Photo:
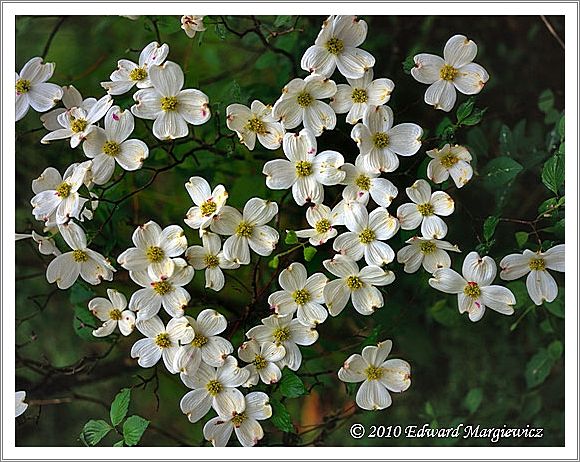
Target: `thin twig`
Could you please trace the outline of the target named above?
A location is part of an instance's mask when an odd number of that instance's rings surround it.
[[[52,42],[56,34],[66,19],[66,16],[63,16],[57,23],[51,32],[46,43],[42,53],[41,56],[44,60],[46,58]]]
[[[559,36],[552,25],[544,15],[539,16],[542,20],[544,24],[550,33],[557,41],[561,47],[561,48],[565,50],[565,44],[564,42]]]

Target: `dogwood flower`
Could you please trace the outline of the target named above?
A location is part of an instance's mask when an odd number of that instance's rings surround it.
[[[398,251],[397,256],[397,261],[405,265],[403,270],[408,273],[413,273],[417,271],[422,264],[427,272],[431,274],[436,270],[442,268],[449,268],[451,265],[451,260],[447,251],[461,252],[457,245],[453,245],[446,241],[435,239],[415,236],[405,242],[409,244]]]
[[[30,107],[39,112],[46,112],[57,104],[63,98],[63,92],[60,86],[46,81],[52,77],[54,70],[54,63],[43,63],[42,57],[34,57],[25,64],[20,73],[15,73],[15,89],[16,97],[15,120],[19,121],[26,115]]]
[[[63,94],[62,101],[65,107],[63,108],[57,108],[40,116],[40,119],[47,130],[54,131],[62,128],[61,124],[58,121],[58,116],[66,111],[75,107],[79,107],[88,112],[97,100],[91,97],[89,98],[83,99],[79,91],[72,85],[62,87]]]
[[[354,126],[351,132],[351,137],[357,144],[362,155],[361,164],[367,171],[392,172],[398,168],[399,162],[397,155],[404,156],[413,156],[421,146],[422,128],[414,123],[404,123],[393,126],[394,118],[392,109],[387,106],[369,106],[363,116],[363,122]]]
[[[221,246],[221,239],[215,234],[207,232],[202,235],[202,240],[203,246],[192,246],[187,249],[186,254],[186,261],[196,270],[200,270],[205,269],[205,287],[213,289],[215,291],[220,291],[224,287],[225,279],[222,269],[237,269],[240,265],[225,259]]]
[[[254,339],[250,339],[242,344],[238,350],[238,355],[241,360],[249,364],[243,367],[251,372],[247,382],[242,386],[249,387],[256,385],[259,380],[268,385],[276,383],[280,380],[282,373],[276,362],[281,360],[285,356],[286,352],[285,348],[272,342],[265,342],[261,344]]]
[[[120,95],[125,93],[132,89],[135,84],[139,89],[148,88],[154,85],[150,79],[150,69],[154,66],[161,65],[165,60],[169,52],[169,48],[167,44],[160,45],[156,42],[151,42],[141,51],[138,64],[126,59],[122,59],[118,61],[118,69],[113,72],[110,76],[111,81],[107,82],[101,82],[101,86],[111,95]]]
[[[467,184],[472,177],[473,173],[473,169],[469,163],[472,159],[471,155],[465,147],[456,145],[454,146],[447,144],[440,150],[436,148],[427,152],[427,155],[433,159],[429,163],[427,169],[427,175],[430,180],[437,184],[443,183],[451,176],[456,186],[460,188]]]
[[[256,137],[264,147],[268,149],[277,149],[280,147],[285,131],[281,124],[272,116],[272,107],[264,105],[261,101],[256,100],[251,103],[251,108],[240,104],[233,104],[228,106],[226,110],[227,117],[226,122],[229,129],[236,132],[241,143],[245,144],[249,150],[254,150]]]
[[[495,278],[497,270],[494,260],[487,256],[481,258],[477,252],[471,252],[465,258],[462,269],[463,277],[449,267],[436,270],[429,282],[432,287],[445,293],[458,294],[458,305],[460,313],[467,312],[470,320],[474,322],[478,321],[483,317],[486,306],[502,314],[509,315],[513,314],[516,300],[512,292],[503,286],[491,285]]]
[[[371,106],[380,106],[386,104],[389,100],[395,85],[390,79],[384,78],[373,80],[373,71],[370,67],[361,78],[355,79],[346,78],[349,84],[338,84],[336,94],[331,98],[330,105],[334,110],[338,114],[348,113],[346,119],[347,122],[354,125],[363,117],[366,110]]]
[[[275,103],[271,114],[275,120],[279,120],[283,128],[287,130],[294,128],[303,123],[304,127],[310,129],[316,136],[320,136],[324,130],[333,130],[336,124],[336,115],[333,109],[326,103],[319,100],[334,96],[337,90],[335,82],[317,74],[312,74],[304,79],[296,78],[291,81],[283,88],[281,97]]]
[[[32,238],[38,245],[39,252],[44,255],[52,255],[57,256],[61,254],[60,250],[57,248],[53,238],[51,237],[46,237],[39,234],[32,230],[32,234],[24,234],[16,233],[16,241],[28,238]]]
[[[191,423],[195,423],[205,416],[212,407],[220,415],[227,415],[232,404],[240,407],[244,405],[244,395],[236,388],[240,386],[248,379],[249,371],[239,368],[237,361],[234,357],[228,356],[224,361],[223,365],[217,368],[211,367],[201,363],[196,375],[181,375],[182,379],[185,385],[192,389],[181,399],[180,406],[181,410],[188,418]]]
[[[47,144],[51,141],[70,138],[70,144],[71,148],[75,148],[83,141],[84,141],[95,127],[95,123],[102,119],[112,105],[113,101],[110,95],[105,95],[91,106],[87,111],[81,107],[74,107],[64,112],[57,116],[57,120],[61,127],[58,129],[50,132],[41,139],[41,143]]]
[[[323,289],[328,281],[327,277],[321,273],[316,273],[308,277],[305,267],[300,263],[293,263],[279,274],[279,284],[283,290],[272,293],[267,300],[270,306],[276,314],[283,315],[292,314],[296,312],[296,316],[299,322],[305,326],[314,327],[324,322],[328,316],[328,312],[322,305],[324,302]]]
[[[337,231],[335,227],[344,223],[341,213],[336,207],[332,209],[324,204],[316,204],[306,210],[306,219],[308,223],[313,228],[302,230],[296,230],[296,236],[302,238],[309,238],[310,245],[318,246],[323,244],[337,235]]]
[[[464,94],[471,95],[479,93],[489,79],[487,71],[481,66],[472,62],[477,53],[477,45],[462,35],[455,35],[446,42],[443,59],[438,56],[424,53],[414,56],[415,67],[411,71],[411,75],[419,82],[430,85],[425,94],[424,102],[448,113],[453,107],[456,100],[456,90]]]
[[[202,32],[206,30],[205,25],[204,27],[203,20],[204,16],[185,15],[181,17],[181,27],[189,38],[193,38],[197,32]]]
[[[187,123],[194,125],[200,125],[206,122],[210,117],[209,100],[206,94],[196,89],[188,89],[182,90],[184,83],[184,74],[179,65],[168,60],[163,65],[153,66],[148,69],[150,79],[153,87],[139,90],[132,96],[136,103],[131,108],[131,112],[137,117],[154,121],[153,130],[155,137],[161,140],[167,140],[185,137],[190,132]]]
[[[423,237],[435,239],[442,239],[447,234],[448,228],[443,220],[439,216],[448,216],[452,214],[454,210],[454,201],[448,194],[442,191],[436,191],[431,194],[431,187],[427,181],[420,179],[415,182],[412,186],[406,189],[406,193],[413,203],[407,203],[400,206],[397,210],[397,217],[399,220],[401,228],[405,230],[411,230],[416,228],[421,224],[421,233]]]
[[[166,327],[158,316],[154,316],[146,320],[137,320],[136,327],[146,338],[140,339],[132,346],[131,353],[131,358],[137,358],[139,366],[146,368],[152,367],[162,359],[168,371],[173,374],[178,372],[174,369],[175,357],[181,344],[190,342],[194,336],[193,330],[185,317],[177,318],[172,318],[168,323]]]
[[[366,163],[363,155],[358,155],[355,161],[355,165],[346,162],[340,169],[347,173],[343,182],[346,186],[343,196],[358,196],[358,201],[366,205],[371,196],[376,204],[382,207],[388,207],[398,194],[398,190],[391,181],[379,177],[380,173],[368,168],[368,163]]]
[[[162,306],[170,316],[175,318],[183,316],[191,297],[183,287],[193,280],[194,269],[186,264],[184,260],[180,258],[173,259],[174,268],[170,276],[160,273],[156,267],[149,267],[149,271],[130,271],[130,277],[143,288],[133,293],[129,302],[129,309],[136,312],[138,321],[149,319],[157,314]]]
[[[233,347],[229,341],[219,336],[227,327],[227,321],[224,316],[212,309],[207,309],[198,314],[197,320],[189,316],[185,316],[194,332],[195,336],[190,343],[181,346],[175,358],[175,369],[183,374],[191,376],[195,375],[199,367],[202,362],[209,366],[216,367],[221,367],[224,363],[227,356],[233,352]]]
[[[174,270],[174,258],[182,255],[187,248],[187,239],[182,228],[177,225],[171,225],[163,229],[154,221],[150,221],[140,226],[133,233],[132,239],[135,246],[124,251],[118,258],[118,263],[127,270],[135,272],[138,271],[145,271],[150,268],[154,273],[166,278],[171,277]]]
[[[80,274],[83,280],[93,285],[99,284],[104,280],[111,281],[116,270],[110,265],[109,261],[99,253],[87,248],[86,235],[82,228],[74,222],[71,221],[58,227],[63,238],[72,251],[58,256],[49,263],[46,273],[47,280],[50,284],[56,282],[59,289],[66,289],[72,286]]]
[[[18,417],[24,413],[28,407],[28,404],[24,401],[26,398],[26,391],[19,391],[15,392],[15,417]]]
[[[203,230],[208,227],[214,218],[220,213],[228,198],[228,194],[223,185],[217,185],[212,192],[207,181],[201,177],[191,177],[185,185],[185,187],[195,205],[188,210],[185,221],[191,228]]]
[[[314,72],[330,78],[337,66],[340,73],[347,78],[354,79],[361,78],[367,69],[372,68],[375,63],[375,59],[370,53],[358,48],[366,38],[368,26],[366,22],[354,16],[331,15],[325,20],[314,45],[307,49],[301,60],[301,68],[307,72]]]
[[[357,263],[347,256],[337,254],[333,259],[324,261],[323,264],[328,271],[339,278],[328,282],[323,291],[325,303],[331,315],[336,316],[341,313],[350,299],[352,299],[353,306],[360,314],[369,315],[384,305],[384,300],[382,294],[375,286],[382,286],[390,284],[394,281],[395,277],[392,271],[386,270],[374,265],[370,265],[359,270]]]
[[[270,255],[276,246],[279,239],[278,231],[265,224],[273,219],[278,212],[278,205],[274,202],[267,201],[259,198],[252,198],[245,204],[242,215],[237,209],[230,206],[224,206],[219,215],[215,217],[211,224],[211,230],[217,234],[229,236],[224,244],[223,253],[224,259],[243,265],[250,263],[250,248],[259,255],[264,256]]]
[[[345,224],[349,232],[341,234],[334,240],[333,246],[334,250],[338,251],[343,255],[350,257],[353,261],[357,261],[364,257],[368,265],[382,266],[393,261],[395,256],[394,252],[390,246],[384,242],[394,236],[399,229],[399,224],[396,218],[390,215],[388,211],[381,207],[376,208],[369,214],[366,208],[361,203],[351,202],[345,205]]]
[[[411,372],[409,363],[400,359],[392,359],[386,360],[392,348],[392,340],[387,340],[377,344],[377,346],[368,346],[363,349],[362,355],[356,354],[350,356],[344,363],[338,373],[340,380],[350,383],[363,382],[356,395],[356,402],[359,407],[366,410],[379,410],[387,408],[393,403],[389,391],[399,393],[408,389],[411,384]]]
[[[213,447],[225,447],[230,439],[232,431],[234,431],[238,440],[242,446],[247,447],[253,446],[264,437],[264,433],[262,428],[258,421],[267,419],[272,416],[272,409],[270,405],[268,396],[262,392],[252,392],[245,396],[242,407],[236,402],[227,403],[226,407],[222,409],[223,415],[211,419],[204,425],[203,432],[205,438],[212,443]]]
[[[263,166],[263,172],[266,176],[266,185],[271,189],[275,190],[292,188],[292,192],[294,199],[298,205],[303,205],[307,202],[318,204],[324,202],[324,186],[340,184],[347,174],[339,169],[344,163],[344,157],[338,152],[329,150],[316,154],[317,147],[316,138],[311,130],[304,128],[299,134],[288,133],[284,136],[283,147],[285,155],[288,160],[280,159],[269,161]]]
[[[108,299],[101,297],[95,298],[89,301],[88,308],[99,320],[104,322],[102,326],[92,332],[95,337],[104,337],[110,335],[115,329],[118,326],[121,333],[125,336],[131,335],[135,327],[135,316],[133,312],[125,309],[127,305],[126,297],[121,293],[114,289],[107,289]]]
[[[315,343],[318,338],[318,333],[315,328],[303,325],[291,315],[279,315],[275,314],[261,320],[262,324],[252,328],[245,334],[248,339],[255,339],[259,344],[268,343],[273,343],[277,346],[283,346],[286,352],[285,356],[276,363],[280,369],[286,367],[296,372],[300,366],[302,361],[302,355],[297,345],[309,346]]]
[[[554,301],[558,293],[558,286],[552,275],[547,271],[550,270],[561,272],[565,272],[565,245],[561,244],[553,247],[545,252],[533,252],[527,249],[521,254],[513,254],[505,256],[500,262],[500,278],[508,281],[518,279],[527,274],[526,286],[530,297],[537,306],[541,305],[546,301],[547,303]]]

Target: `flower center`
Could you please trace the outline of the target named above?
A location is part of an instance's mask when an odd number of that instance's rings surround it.
[[[378,380],[382,378],[384,372],[383,368],[371,365],[370,366],[366,368],[364,372],[367,377],[367,380]]]
[[[359,235],[359,239],[362,244],[368,244],[372,242],[376,239],[376,235],[374,231],[368,228],[365,228]]]
[[[206,200],[200,207],[200,209],[202,216],[207,217],[216,212],[217,208],[217,207],[216,203],[211,200]]]
[[[176,110],[178,103],[178,99],[174,96],[167,96],[161,98],[161,109],[167,112],[168,111],[172,111]]]
[[[78,133],[83,132],[86,128],[88,124],[88,122],[84,119],[80,118],[76,119],[73,118],[71,122],[70,128],[74,133]]]
[[[222,384],[217,380],[212,380],[207,383],[206,388],[209,394],[214,397],[218,395],[223,389],[224,388]]]
[[[459,72],[459,70],[450,65],[446,64],[441,68],[440,73],[440,78],[447,81],[452,81],[455,79]]]
[[[277,344],[279,344],[286,341],[290,339],[290,331],[288,327],[282,327],[275,330],[274,330],[273,334],[272,334]]]
[[[471,298],[475,299],[479,297],[481,294],[481,290],[477,283],[475,282],[468,282],[464,289],[464,294]]]
[[[303,108],[305,108],[311,105],[314,99],[313,98],[310,93],[304,91],[297,95],[297,103]]]
[[[122,314],[120,310],[115,308],[113,308],[113,309],[109,311],[109,317],[111,320],[120,321],[122,318]]]
[[[162,281],[154,282],[151,284],[155,292],[160,295],[164,295],[172,291],[173,287],[171,283],[167,281],[163,280]]]
[[[541,258],[532,258],[529,263],[529,269],[537,271],[541,271],[545,270],[546,266],[545,260]]]
[[[308,176],[312,174],[312,163],[307,161],[298,161],[296,164],[296,172],[299,177],[304,177]]]
[[[237,226],[236,231],[236,235],[248,238],[252,236],[254,228],[254,226],[244,221],[243,221]]]
[[[155,344],[160,348],[169,348],[171,345],[171,341],[168,333],[164,332],[157,334],[156,338],[155,339]]]
[[[59,197],[63,198],[67,198],[70,194],[72,187],[69,183],[65,182],[62,182],[56,189],[56,193]]]
[[[202,335],[198,334],[196,334],[195,337],[191,343],[191,345],[192,345],[199,348],[203,347],[208,341],[208,339]]]
[[[329,231],[331,227],[331,222],[327,219],[321,219],[316,223],[315,228],[316,232],[320,234],[323,234]]]
[[[373,135],[373,142],[376,148],[382,149],[388,147],[389,143],[389,137],[386,133],[382,132],[378,132]]]
[[[420,247],[421,252],[425,254],[430,254],[436,251],[436,244],[430,241],[425,241],[427,242],[422,242],[419,247]]]
[[[311,296],[309,292],[305,289],[300,289],[293,292],[292,297],[296,303],[296,304],[300,305],[304,305],[305,304],[310,300]]]
[[[329,53],[336,55],[340,54],[343,51],[344,47],[344,42],[336,37],[332,37],[326,42],[325,46]]]
[[[257,370],[259,370],[263,369],[267,367],[267,362],[264,357],[258,354],[256,354],[254,361],[251,363],[254,364]]]
[[[17,94],[22,94],[26,93],[30,91],[32,86],[30,81],[25,79],[18,79],[20,80],[16,81],[15,88]]]
[[[148,76],[146,69],[139,67],[137,67],[130,72],[129,77],[131,80],[136,81],[141,81],[147,78]]]
[[[445,154],[440,158],[440,162],[442,166],[448,169],[452,167],[454,165],[459,161],[459,158],[450,152]]]
[[[267,133],[267,131],[266,126],[264,122],[255,116],[247,122],[246,127],[249,130],[258,134],[263,135]]]
[[[357,290],[363,287],[364,284],[361,279],[357,276],[349,276],[346,280],[346,286],[352,290]]]
[[[160,247],[154,246],[149,246],[146,252],[146,255],[148,259],[151,263],[157,263],[161,261],[164,257],[164,252]]]
[[[365,191],[369,191],[371,186],[371,180],[368,176],[361,174],[357,179],[356,177],[355,183],[359,188],[360,189]]]
[[[430,216],[434,214],[434,208],[432,204],[430,203],[425,203],[423,204],[419,204],[418,203],[417,208],[419,212],[422,216]]]
[[[352,92],[351,97],[354,103],[364,103],[368,101],[368,97],[367,93],[365,89],[358,88],[354,88]]]
[[[233,425],[237,428],[247,419],[245,412],[241,412],[243,413],[235,413],[232,418],[231,421]]]
[[[103,146],[103,152],[107,155],[114,157],[118,155],[120,151],[120,146],[117,142],[111,141],[107,141]]]
[[[219,266],[219,262],[220,262],[218,257],[214,255],[206,255],[204,258],[204,262],[207,268],[214,268],[218,266]]]
[[[86,252],[85,252],[81,250],[74,250],[72,254],[74,261],[78,263],[87,262],[89,258]]]

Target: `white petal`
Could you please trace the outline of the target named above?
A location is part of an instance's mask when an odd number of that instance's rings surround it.
[[[303,205],[308,202],[316,204],[322,203],[324,199],[324,188],[316,180],[315,176],[310,176],[306,177],[299,177],[292,187],[292,194],[294,199],[298,205]]]
[[[227,321],[223,315],[212,309],[205,309],[199,314],[197,318],[197,322],[202,331],[204,336],[208,337],[217,335],[223,332],[227,327]]]
[[[262,439],[264,435],[263,429],[259,423],[254,419],[249,417],[241,423],[239,427],[234,426],[234,430],[239,441],[242,446],[247,447],[251,447],[256,445],[258,441]]]
[[[396,218],[390,215],[388,211],[382,207],[378,207],[369,214],[369,228],[375,232],[376,239],[381,240],[387,240],[394,236],[399,229],[399,224]]]
[[[527,289],[531,299],[536,305],[540,305],[544,303],[544,301],[551,302],[556,298],[558,291],[557,285],[553,277],[545,270],[535,271],[534,269],[528,276],[526,282]]]
[[[457,294],[462,294],[467,283],[467,281],[463,277],[453,270],[448,268],[438,270],[433,273],[433,277],[429,279],[429,285],[436,289],[446,293]]]
[[[51,261],[47,268],[46,275],[47,281],[50,283],[56,282],[58,287],[61,289],[66,289],[72,286],[80,274],[80,266],[74,260],[71,251],[57,257]]]
[[[470,63],[457,70],[459,71],[453,82],[455,86],[461,93],[469,95],[477,94],[482,90],[489,78],[487,71],[482,67],[475,63]]]
[[[329,282],[324,289],[324,295],[325,303],[331,315],[336,316],[342,312],[350,297],[350,291],[343,280],[337,279]]]
[[[298,133],[286,133],[283,142],[283,149],[286,156],[291,162],[306,161],[312,161],[313,158],[317,150],[317,144],[315,134],[310,130],[305,128]]]
[[[344,158],[339,152],[327,150],[316,155],[313,165],[313,170],[317,181],[324,185],[335,185],[342,182],[347,174],[343,171],[339,170],[344,163]]]
[[[250,248],[259,255],[264,256],[269,256],[275,248],[279,238],[278,232],[274,229],[268,226],[260,226],[256,227],[252,236],[248,240]]]
[[[343,84],[337,85],[337,90],[335,94],[330,101],[330,105],[334,111],[338,114],[348,113],[353,106],[352,93],[352,89],[349,85]]]
[[[279,277],[279,283],[282,288],[288,292],[292,292],[303,289],[305,287],[307,279],[307,273],[305,267],[300,263],[292,263],[290,266],[282,271]]]
[[[149,338],[143,338],[145,339],[138,340],[133,346],[131,350],[131,358],[138,358],[138,364],[142,367],[146,368],[154,366],[161,358],[162,354],[161,350],[155,343],[153,339]]]
[[[195,423],[204,417],[210,410],[212,402],[212,398],[205,389],[198,389],[190,391],[184,395],[180,402],[180,407],[182,412],[187,415],[188,418],[191,423]]]
[[[278,211],[277,203],[254,197],[249,200],[244,206],[243,215],[244,220],[256,226],[264,225],[270,221],[277,215]]]
[[[301,60],[301,68],[308,72],[314,72],[326,77],[330,77],[336,68],[336,57],[327,51],[323,46],[313,45],[306,50]]]
[[[210,119],[211,115],[209,107],[209,100],[206,94],[196,89],[187,89],[179,92],[177,96],[178,102],[177,111],[187,123],[194,125],[202,125]]]
[[[546,268],[557,271],[561,272],[565,272],[565,244],[560,244],[562,245],[557,245],[546,251],[543,255],[546,264]]]
[[[224,255],[226,259],[236,262],[243,265],[250,263],[250,254],[248,244],[248,239],[244,237],[233,235],[226,240],[224,244]]]
[[[456,99],[456,91],[454,86],[451,82],[444,80],[438,80],[427,89],[424,99],[427,104],[434,106],[435,109],[440,109],[448,113],[454,106]]]
[[[294,98],[285,98],[284,95],[273,105],[273,117],[277,120],[279,120],[282,125],[286,130],[295,128],[302,123],[303,117],[303,111]]]
[[[376,204],[382,207],[386,207],[390,206],[391,202],[397,197],[398,193],[398,189],[394,186],[392,182],[384,178],[375,178],[371,180],[371,185],[370,194],[372,198]]]
[[[339,379],[345,382],[354,383],[363,382],[366,378],[365,370],[368,366],[368,363],[358,354],[354,354],[349,357],[344,363],[338,373]]]
[[[503,314],[510,315],[514,312],[513,306],[515,305],[516,301],[514,294],[508,289],[503,286],[493,286],[481,287],[481,299],[486,306]]]
[[[160,66],[152,66],[149,70],[149,76],[154,87],[162,96],[175,96],[182,89],[184,82],[184,75],[179,65],[173,62],[167,61],[166,63]]]
[[[382,378],[380,380],[383,385],[388,389],[394,392],[402,392],[408,389],[411,384],[410,376],[411,372],[410,365],[405,361],[398,359],[392,359],[384,362],[381,366],[384,370]]]
[[[217,234],[226,235],[231,235],[235,234],[237,227],[243,219],[242,214],[236,209],[230,206],[224,206],[219,214],[211,221],[211,230]],[[227,260],[231,259],[226,256]]]
[[[226,447],[234,427],[229,420],[224,421],[221,417],[216,417],[211,419],[204,425],[203,430],[204,437],[207,441],[211,442],[214,447]]]
[[[361,78],[364,74],[366,70],[373,67],[375,63],[375,58],[369,53],[364,50],[347,46],[346,46],[342,53],[337,56],[337,67],[340,73],[344,76],[352,79]]]
[[[324,322],[328,316],[328,311],[318,303],[309,302],[304,305],[300,306],[297,313],[297,319],[302,325],[310,327],[314,327]]]
[[[365,380],[359,389],[356,396],[356,404],[363,409],[370,410],[375,410],[384,409],[390,406],[392,402],[390,395],[386,388],[377,380]]]
[[[423,266],[427,272],[432,274],[435,270],[443,268],[449,268],[451,265],[451,260],[448,253],[443,250],[439,249],[434,249],[436,250],[432,253],[424,255]]]
[[[351,258],[340,255],[336,255],[333,259],[324,261],[323,264],[328,271],[334,275],[341,278],[345,278],[349,276],[358,274],[359,270],[358,266]]]
[[[224,364],[225,358],[233,352],[233,347],[229,341],[221,337],[213,336],[208,339],[208,341],[201,350],[203,361],[207,364],[214,367],[220,367]]]
[[[187,124],[183,117],[177,111],[164,111],[156,118],[153,127],[153,134],[160,140],[168,140],[185,137],[189,132]]]
[[[401,228],[405,230],[409,230],[417,228],[421,223],[423,219],[422,215],[418,211],[416,204],[411,203],[407,203],[400,206],[397,210],[397,218],[399,222]]]
[[[370,365],[379,366],[385,361],[389,354],[392,348],[392,340],[385,340],[387,341],[380,342],[376,345],[366,346],[362,352],[362,356],[366,362]]]
[[[411,75],[418,81],[425,84],[431,84],[440,79],[440,71],[445,63],[443,59],[435,55],[422,53],[414,56],[415,67],[411,71]]]
[[[359,261],[363,257],[364,253],[364,247],[361,243],[359,239],[358,234],[353,232],[348,232],[342,234],[338,236],[334,242],[333,246],[334,250],[338,251],[342,255],[346,256],[350,258],[354,261]]]
[[[253,419],[258,420],[265,420],[270,418],[272,414],[272,410],[269,404],[269,396],[262,392],[253,392],[248,394],[245,398],[246,402],[246,411],[247,415]]]
[[[517,279],[527,274],[530,270],[529,264],[530,258],[525,256],[521,254],[513,254],[505,256],[501,261],[499,265],[501,269],[500,276],[501,279],[509,281]]]
[[[376,286],[384,286],[390,284],[394,281],[395,277],[393,272],[373,265],[369,265],[361,269],[359,276],[362,281],[368,284]]]
[[[126,141],[121,144],[119,154],[114,158],[117,162],[124,170],[133,171],[142,167],[144,161],[149,155],[149,151],[147,145],[141,140],[132,139]]]
[[[456,68],[460,68],[466,64],[472,62],[477,53],[477,47],[475,43],[462,35],[455,35],[447,41],[444,50],[444,58],[446,63]]]
[[[410,156],[415,154],[420,149],[421,145],[420,137],[421,139],[423,132],[421,127],[413,123],[404,123],[395,126],[390,129],[388,133],[389,139],[389,149],[402,156]]]
[[[131,297],[129,303],[129,309],[138,313],[138,319],[143,321],[148,320],[157,314],[161,307],[161,298],[155,291],[150,288],[144,288],[135,292]]]
[[[386,78],[382,78],[373,81],[366,89],[368,98],[368,104],[377,106],[385,104],[389,101],[392,92],[395,86],[392,80]]]
[[[452,177],[457,187],[460,188],[469,182],[473,175],[473,169],[469,163],[462,160],[459,160],[456,164],[449,169],[449,173]]]
[[[454,202],[452,198],[446,193],[442,191],[436,191],[432,194],[430,202],[434,208],[434,212],[436,215],[447,216],[452,214],[454,210]]]
[[[466,257],[463,264],[462,269],[463,276],[469,281],[475,282],[481,286],[489,286],[495,278],[497,272],[497,268],[494,260],[488,256],[481,258],[477,252],[470,252]]]
[[[352,302],[355,309],[361,314],[366,315],[370,315],[380,308],[384,305],[384,300],[380,291],[375,287],[371,286],[367,287],[366,286],[352,292]]]
[[[327,104],[318,100],[314,100],[311,105],[304,109],[304,127],[313,131],[316,136],[319,136],[325,130],[331,130],[335,128],[336,124],[336,115],[333,109]]]
[[[399,250],[397,254],[397,261],[405,265],[403,270],[408,273],[413,273],[417,271],[421,265],[423,259],[423,255],[420,251],[417,246],[412,245],[406,246]]]
[[[421,225],[421,233],[424,237],[428,238],[437,239],[441,239],[445,237],[448,231],[448,227],[442,219],[436,215],[425,216]]]
[[[381,266],[385,265],[393,261],[395,256],[393,249],[387,244],[383,242],[379,241],[374,241],[369,244],[365,246],[364,251],[365,260],[368,265],[372,265]]]
[[[275,160],[269,161],[264,165],[262,173],[266,175],[266,184],[268,188],[277,190],[282,189],[287,189],[291,187],[297,179],[295,167],[289,161],[282,159],[277,159]]]

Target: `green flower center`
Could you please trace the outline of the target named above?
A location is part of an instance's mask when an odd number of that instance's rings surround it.
[[[295,303],[299,305],[303,305],[307,303],[311,298],[311,296],[309,292],[305,289],[298,289],[300,290],[296,290],[292,295],[293,300],[294,299]]]
[[[320,234],[323,234],[329,231],[331,227],[331,222],[327,219],[321,219],[316,223],[315,228],[316,232]]]
[[[450,152],[449,152],[445,154],[440,158],[440,162],[442,166],[448,169],[455,165],[459,160],[459,158],[452,153]]]
[[[349,276],[346,280],[346,286],[352,290],[357,290],[363,287],[364,284],[362,280],[357,276]]]
[[[171,341],[168,333],[164,332],[162,332],[157,335],[155,339],[155,344],[160,348],[169,348],[171,345]]]
[[[74,250],[72,254],[74,261],[78,263],[87,262],[89,258],[86,252],[85,252],[81,250]]]
[[[236,427],[240,427],[240,426],[247,418],[245,412],[241,412],[243,413],[235,413],[232,418],[231,420],[232,424]]]
[[[167,96],[161,98],[161,106],[162,110],[166,111],[175,111],[178,105],[178,99],[174,96]]]
[[[328,51],[330,53],[336,55],[340,54],[343,50],[344,49],[344,45],[343,41],[335,37],[332,37],[326,42],[325,47]]]
[[[191,343],[191,345],[192,345],[199,348],[203,347],[208,341],[209,340],[205,337],[199,334],[196,334],[195,337]]]
[[[305,108],[311,105],[314,100],[314,99],[309,92],[304,91],[297,95],[297,103],[303,108]]]
[[[369,191],[371,186],[371,180],[368,176],[361,174],[360,176],[356,178],[355,183],[358,188],[365,191]]]
[[[529,269],[537,271],[541,271],[545,270],[546,266],[545,260],[541,258],[532,258],[529,263]]]
[[[257,370],[259,370],[263,369],[267,367],[267,362],[264,357],[258,354],[256,354],[254,361],[251,363],[254,364]]]
[[[134,81],[141,81],[147,78],[148,76],[146,69],[140,67],[133,69],[129,74],[129,78]]]
[[[120,146],[117,142],[111,141],[107,141],[103,146],[103,152],[107,155],[114,157],[118,155],[120,151]]]
[[[367,93],[365,89],[358,88],[354,88],[352,92],[351,97],[354,103],[364,103],[368,101],[368,97]]]
[[[425,203],[423,204],[419,204],[418,203],[417,208],[419,212],[422,216],[430,216],[434,214],[434,208],[432,204],[430,203]]]
[[[311,175],[312,173],[312,163],[307,161],[298,161],[296,164],[296,172],[299,177],[306,177]]]
[[[464,294],[471,298],[475,299],[479,297],[481,294],[481,290],[477,283],[473,282],[468,282],[464,289]]]
[[[32,86],[30,81],[25,79],[18,79],[20,80],[16,81],[15,88],[17,94],[22,94],[26,93],[30,91]]]
[[[370,366],[366,368],[364,372],[367,377],[367,380],[377,380],[381,379],[384,373],[384,369],[376,366],[370,365]]]
[[[74,133],[78,133],[82,132],[87,128],[88,122],[84,119],[80,118],[76,119],[73,118],[71,122],[70,128]]]
[[[116,321],[120,321],[122,318],[122,314],[120,310],[115,308],[109,311],[109,318]]]
[[[160,295],[164,295],[172,291],[173,287],[171,283],[167,281],[163,280],[163,281],[154,282],[151,284],[155,292]]]
[[[151,263],[157,263],[163,260],[164,256],[164,252],[160,247],[154,246],[149,246],[146,252],[146,255],[148,259]]]
[[[447,81],[452,81],[455,79],[459,72],[459,70],[450,65],[446,64],[441,68],[440,73],[440,78]]]
[[[277,344],[279,344],[286,341],[290,339],[290,331],[288,327],[282,327],[275,329],[272,335],[276,341]]]
[[[207,383],[206,388],[209,394],[214,397],[218,395],[223,389],[223,385],[217,380],[211,380],[211,381]]]
[[[200,207],[200,209],[202,216],[207,217],[211,215],[216,212],[217,208],[217,207],[216,203],[211,200],[206,200]]]
[[[373,142],[376,148],[383,149],[389,146],[389,137],[386,133],[382,132],[378,132],[373,135]]]
[[[436,251],[436,244],[430,241],[425,241],[427,242],[422,242],[419,247],[420,247],[421,252],[424,254],[430,254]]]
[[[204,258],[204,262],[207,268],[214,268],[219,266],[219,262],[220,262],[218,257],[214,255],[206,255]]]
[[[261,120],[254,116],[254,117],[247,122],[246,127],[247,129],[260,135],[263,135],[267,133],[267,131],[265,123]]]
[[[359,241],[363,244],[369,244],[375,240],[376,239],[376,235],[374,231],[368,228],[365,228],[359,235]]]
[[[244,221],[243,221],[237,226],[236,231],[236,235],[248,238],[252,236],[254,228],[254,226]]]
[[[62,182],[56,189],[56,193],[59,197],[63,198],[67,198],[69,196],[73,186],[66,182]]]

